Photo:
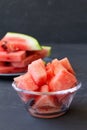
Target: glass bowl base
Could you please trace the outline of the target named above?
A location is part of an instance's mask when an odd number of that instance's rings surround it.
[[[31,116],[39,118],[54,118],[59,117],[65,114],[68,110],[60,112],[48,113],[43,113],[45,114],[41,113],[38,113],[31,110],[29,110],[29,112],[31,115]]]

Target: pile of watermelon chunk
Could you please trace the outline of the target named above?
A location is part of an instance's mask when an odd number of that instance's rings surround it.
[[[37,92],[43,91],[43,86],[44,86],[48,88],[47,91],[48,92],[58,91],[68,89],[74,87],[77,83],[77,79],[75,75],[75,73],[67,57],[64,58],[60,60],[56,59],[56,58],[46,64],[41,58],[32,62],[32,63],[28,65],[28,71],[24,74],[20,76],[14,78],[14,80],[19,88],[31,91],[39,91]]]
[[[45,62],[41,59],[39,59],[34,61],[30,64],[28,66],[28,71],[24,74],[20,76],[14,78],[14,81],[17,87],[21,89],[30,91],[39,92],[54,92],[68,89],[74,87],[77,83],[77,79],[75,75],[75,73],[67,57],[64,58],[60,60],[56,59],[56,58],[51,61],[52,62],[44,63]],[[38,98],[36,98],[36,101],[35,106],[40,106],[40,107],[46,104],[47,105],[52,106],[52,104],[55,104],[56,98],[53,97],[48,95],[44,95],[46,96],[38,96]],[[21,97],[24,102],[26,102],[30,99],[30,95],[28,94],[22,93],[22,97]],[[58,102],[56,106],[60,105],[59,104]]]
[[[28,67],[28,64],[32,63],[31,62],[40,58],[44,58],[49,56],[50,55],[51,47],[49,46],[41,46],[38,41],[34,38],[30,36],[28,36],[24,34],[8,32],[0,41],[0,73],[13,73],[26,72]]]

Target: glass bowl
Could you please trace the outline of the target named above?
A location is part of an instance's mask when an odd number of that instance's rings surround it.
[[[41,92],[29,91],[18,88],[16,84],[15,83],[14,81],[12,84],[12,86],[16,91],[18,94],[20,98],[23,102],[26,109],[32,116],[42,118],[52,118],[60,116],[67,112],[67,110],[68,110],[73,99],[77,91],[81,86],[81,83],[79,83],[75,86],[72,88],[60,91],[52,92]]]

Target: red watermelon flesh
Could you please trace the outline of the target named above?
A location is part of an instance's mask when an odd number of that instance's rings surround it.
[[[26,72],[27,71],[27,67],[19,68],[11,66],[0,65],[0,73],[3,74],[13,73],[17,73]]]
[[[11,37],[6,37],[8,38],[3,38],[1,41],[2,44],[0,45],[2,46],[4,50],[11,51],[9,50],[14,51],[14,50],[17,51],[22,50],[24,47],[24,50],[26,50],[26,46],[25,48],[24,44],[26,41],[24,39]],[[22,45],[22,43],[23,43],[23,44]],[[20,48],[20,49],[19,50],[19,48]]]
[[[28,72],[23,75],[20,76],[16,78],[14,78],[14,80],[19,88],[31,91],[40,92],[45,92],[41,95],[32,95],[32,98],[30,94],[21,93],[19,94],[21,98],[24,102],[26,102],[30,99],[33,98],[35,99],[34,103],[29,110],[34,111],[38,113],[42,113],[46,114],[47,113],[51,113],[61,111],[63,104],[69,104],[66,102],[69,102],[70,96],[69,94],[60,95],[54,94],[56,95],[46,95],[46,93],[51,92],[65,90],[73,87],[77,84],[77,80],[75,75],[68,71],[68,69],[60,63],[60,61],[56,59],[52,60],[53,61],[46,64],[43,63],[45,62],[41,59],[37,59],[39,60],[34,61],[30,64],[29,64],[28,68]]]
[[[24,34],[9,32],[0,40],[0,63],[1,61],[0,65],[3,66],[0,73],[10,73],[20,72],[22,69],[22,72],[24,72],[26,67],[28,67],[28,64],[32,63],[31,62],[40,58],[44,58],[50,55],[51,47],[47,46],[40,46],[37,40],[34,38],[30,36],[28,36]],[[9,66],[7,65],[6,64],[7,61],[9,64]],[[4,69],[6,69],[6,72],[5,71]],[[19,71],[18,69],[19,67]]]
[[[54,76],[49,83],[49,88],[50,86],[51,91],[58,91],[68,89],[71,87],[75,86],[75,85],[77,82],[77,80],[75,76],[66,70],[60,70],[59,73]]]
[[[58,73],[59,73],[60,70],[66,70],[66,68],[60,63],[58,59],[53,59],[51,65],[52,63],[52,68],[54,72],[54,76],[55,75]]]
[[[35,109],[40,113],[49,113],[55,111],[57,107],[57,111],[58,109],[57,98],[53,96],[45,95],[40,95],[42,96],[38,96],[35,100],[35,104],[33,105],[33,109]],[[49,86],[48,85],[45,85],[41,86],[40,92],[49,92]]]
[[[18,61],[19,62],[23,60],[26,56],[26,52],[25,51],[21,51],[13,52],[9,53],[5,51],[1,51],[0,54],[0,61],[6,61],[4,62],[8,61],[11,62],[16,61],[17,62]]]
[[[39,51],[28,51],[27,53],[27,57],[20,62],[12,62],[12,66],[16,67],[20,67],[18,68],[22,67],[29,66],[27,65],[31,63],[31,62],[40,58],[46,58],[44,57],[49,56],[50,50],[46,48],[49,48],[45,46],[44,48],[43,46],[43,49]]]
[[[2,47],[1,45],[1,41],[0,43],[0,52],[5,51]]]
[[[49,92],[49,87],[46,83],[45,85],[41,86],[40,91],[41,92]]]
[[[75,74],[75,73],[67,57],[64,58],[59,61],[67,70],[73,74]]]
[[[40,60],[37,60],[33,62],[30,64],[29,63],[28,69],[28,73],[30,73],[30,74],[35,82],[36,82],[36,84],[40,86],[44,84],[45,82],[46,84],[47,76],[47,75],[44,63],[42,59],[38,59]]]
[[[18,33],[8,32],[1,40],[1,45],[3,48],[5,50],[9,52],[19,51],[22,50],[26,50],[24,51],[29,50],[41,50],[41,47],[36,39],[30,36],[23,34]]]
[[[0,67],[5,65],[5,63],[0,61]]]
[[[47,63],[46,68],[47,78],[47,82],[49,82],[50,81],[53,76],[54,78],[54,70],[51,63],[49,63],[51,62]]]
[[[25,74],[22,76],[17,78],[19,79],[15,78],[14,77],[14,81],[17,82],[17,86],[22,89],[26,90],[33,91],[38,89],[38,86],[37,86],[29,73],[27,73]]]
[[[19,88],[31,91],[37,91],[35,90],[39,88],[38,87],[34,82],[31,77],[27,72],[26,74],[24,74],[20,76],[14,78],[14,82],[16,83]],[[18,93],[22,101],[26,102],[25,103],[32,98],[34,98],[34,95],[28,94],[21,92]],[[21,85],[22,80],[23,82]],[[31,85],[28,84],[32,83],[31,84]]]
[[[47,111],[50,107],[55,108],[56,106],[55,100],[54,97],[46,95],[44,95],[42,96],[37,98],[35,103],[33,107],[34,108],[38,108],[47,109]]]

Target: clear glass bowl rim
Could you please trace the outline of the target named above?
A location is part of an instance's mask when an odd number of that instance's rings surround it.
[[[39,95],[53,95],[57,94],[58,95],[71,93],[75,92],[79,89],[81,89],[79,88],[83,85],[82,84],[81,82],[77,82],[79,83],[75,86],[69,89],[59,91],[51,92],[40,92],[36,91],[38,92],[34,91],[24,90],[25,89],[18,88],[15,82],[14,83],[13,81],[12,86],[17,92],[21,92],[26,94]]]

